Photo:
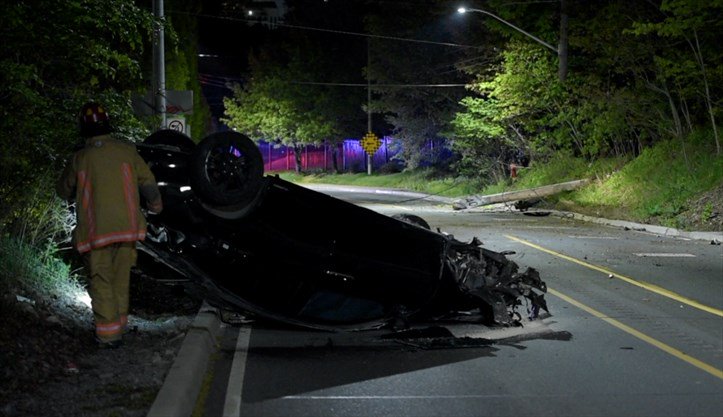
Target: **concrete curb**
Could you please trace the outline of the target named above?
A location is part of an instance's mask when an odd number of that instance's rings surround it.
[[[662,236],[696,240],[706,240],[712,243],[719,244],[723,243],[723,232],[685,231],[667,227],[631,222],[632,221],[614,220],[590,216],[572,212],[554,210],[550,209],[533,209],[525,212],[527,213],[548,213],[554,216],[567,219],[571,219],[627,229],[639,232],[644,232]],[[491,213],[498,212],[524,214],[524,212],[511,210],[504,202],[496,204],[462,210],[458,210],[458,212],[487,212]]]
[[[553,210],[532,210],[529,212],[549,212],[556,217],[568,218],[605,225],[630,229],[636,231],[643,232],[647,232],[662,236],[683,238],[695,240],[707,240],[713,242],[719,242],[723,243],[723,232],[718,232],[684,231],[663,226],[650,225],[619,220],[613,220],[584,215],[577,213]]]
[[[221,323],[218,310],[204,303],[186,335],[183,343],[164,381],[163,385],[157,395],[147,415],[149,417],[191,417],[204,379],[211,354],[217,349],[217,343]]]

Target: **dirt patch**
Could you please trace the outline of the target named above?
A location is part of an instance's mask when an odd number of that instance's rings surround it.
[[[0,331],[2,382],[0,390],[0,415],[11,417],[42,416],[145,416],[162,384],[194,316],[200,307],[200,302],[186,295],[182,287],[165,285],[134,276],[131,282],[131,308],[129,322],[133,331],[125,336],[123,347],[112,350],[97,349],[94,340],[91,311],[87,306],[74,300],[46,299],[26,295],[19,298],[12,292],[0,299]]]
[[[683,229],[702,231],[723,231],[723,184],[715,189],[705,193],[696,199],[689,202],[685,210],[677,216],[678,221]]]

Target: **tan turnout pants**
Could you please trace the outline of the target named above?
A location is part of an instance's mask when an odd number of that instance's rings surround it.
[[[135,264],[137,256],[135,242],[122,242],[91,250],[84,257],[89,272],[90,284],[89,294],[94,315],[96,336],[103,342],[117,341],[121,339],[127,325],[129,298],[130,269]]]

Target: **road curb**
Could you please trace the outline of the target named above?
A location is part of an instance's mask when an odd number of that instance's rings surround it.
[[[188,417],[192,415],[211,355],[217,349],[221,323],[218,310],[204,303],[185,336],[183,343],[147,415],[149,417]]]
[[[556,217],[568,218],[605,225],[619,227],[641,232],[647,232],[662,236],[683,238],[695,240],[707,240],[713,242],[723,242],[723,232],[718,232],[684,231],[668,227],[645,224],[619,220],[613,220],[585,215],[577,213],[553,210],[531,210],[530,213],[541,212],[548,212]]]

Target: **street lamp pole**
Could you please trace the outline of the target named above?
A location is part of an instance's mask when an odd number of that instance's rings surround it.
[[[529,33],[496,15],[485,10],[473,8],[468,8],[460,7],[458,10],[459,13],[463,13],[472,12],[482,13],[494,18],[504,24],[527,36],[532,39],[556,53],[558,53],[558,49],[548,43]]]
[[[561,23],[561,28],[565,38],[561,38],[560,43],[560,49],[556,48],[548,43],[494,14],[488,11],[480,9],[460,7],[457,11],[462,14],[469,12],[475,12],[484,14],[489,16],[508,26],[530,38],[554,52],[558,55],[559,61],[559,69],[558,74],[561,81],[565,80],[567,72],[567,43],[566,45],[567,26],[566,1],[562,0],[563,10],[563,20]]]

